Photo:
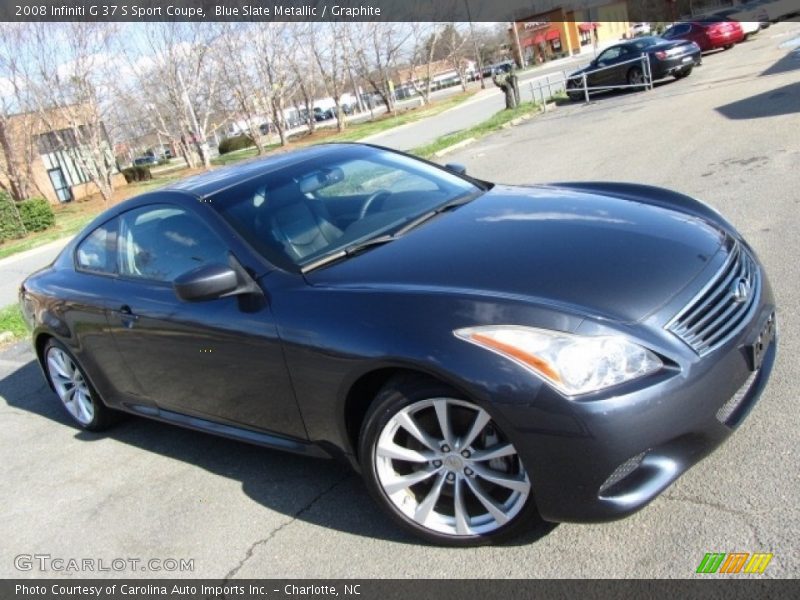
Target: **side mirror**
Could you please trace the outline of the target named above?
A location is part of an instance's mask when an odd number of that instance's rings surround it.
[[[454,173],[461,175],[466,175],[467,171],[466,165],[454,163],[449,163],[445,165],[446,169]]]
[[[240,287],[239,278],[235,270],[229,266],[217,263],[213,263],[196,268],[176,278],[173,285],[176,294],[182,301],[198,301],[214,299],[238,293]]]

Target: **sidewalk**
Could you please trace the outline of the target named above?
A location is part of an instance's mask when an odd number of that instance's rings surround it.
[[[0,259],[0,308],[11,304],[15,304],[18,300],[18,293],[19,287],[24,279],[33,272],[51,263],[62,249],[69,241],[72,236],[67,236],[44,245]]]

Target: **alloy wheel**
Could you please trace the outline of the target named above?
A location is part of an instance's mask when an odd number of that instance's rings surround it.
[[[86,426],[90,424],[94,418],[94,405],[89,387],[82,373],[73,360],[66,352],[57,347],[50,347],[47,353],[46,361],[48,373],[58,396],[71,416],[82,425]]]
[[[515,448],[505,437],[486,411],[471,403],[451,398],[432,398],[416,402],[400,410],[384,426],[374,447],[374,460],[378,481],[384,493],[397,510],[418,525],[439,533],[459,537],[489,534],[510,522],[524,508],[532,486]]]

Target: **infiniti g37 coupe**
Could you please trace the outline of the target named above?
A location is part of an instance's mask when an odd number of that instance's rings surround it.
[[[566,83],[568,97],[574,101],[585,99],[585,87],[590,91],[606,91],[620,87],[628,87],[637,92],[645,88],[649,80],[657,80],[672,76],[679,79],[689,76],[694,67],[702,64],[701,48],[690,40],[668,40],[655,36],[637,38],[609,47],[587,66],[571,74]]]
[[[519,532],[537,521],[601,521],[623,517],[645,506],[681,474],[719,445],[753,407],[767,382],[776,354],[775,304],[768,280],[752,248],[721,215],[695,199],[667,190],[635,184],[575,183],[513,187],[479,181],[454,164],[446,168],[375,146],[342,144],[318,146],[197,176],[119,204],[100,215],[66,247],[53,264],[26,279],[19,294],[45,378],[78,426],[99,431],[125,412],[310,456],[342,458],[362,473],[371,495],[399,525],[437,544],[466,545],[493,542]]]

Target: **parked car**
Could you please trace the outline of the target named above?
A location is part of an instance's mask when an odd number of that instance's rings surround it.
[[[134,166],[151,166],[158,165],[159,161],[155,156],[147,155],[134,158],[133,163]]]
[[[317,107],[313,108],[314,113],[314,117],[315,121],[320,122],[328,120],[335,118],[334,108],[324,109]]]
[[[495,542],[526,530],[535,521],[600,521],[624,517],[643,507],[730,435],[755,404],[770,376],[776,354],[775,302],[769,281],[752,248],[718,212],[683,194],[644,185],[601,182],[513,187],[472,179],[457,164],[446,168],[384,148],[353,144],[317,146],[199,175],[110,207],[67,244],[54,263],[26,279],[20,290],[21,305],[44,376],[77,427],[94,431],[109,426],[121,411],[313,457],[342,457],[361,472],[374,499],[399,525],[429,541],[457,546]]]
[[[649,22],[637,22],[632,24],[630,29],[630,33],[632,37],[637,37],[641,36],[650,35],[652,29]]]
[[[744,20],[740,17],[744,16],[740,9],[742,8],[739,6],[730,8],[717,11],[707,16],[702,20],[709,21],[729,21],[738,23],[742,28],[744,36],[743,41],[747,40],[753,35],[758,33],[762,27],[761,23],[757,20]]]
[[[688,40],[697,44],[703,52],[714,50],[720,48],[729,49],[744,39],[744,33],[740,23],[733,21],[692,21],[694,22],[676,23],[662,33],[661,37],[668,40]]]
[[[612,46],[606,49],[586,67],[572,73],[567,80],[567,94],[570,99],[577,101],[585,98],[583,87],[583,76],[586,75],[587,87],[602,87],[606,89],[613,89],[619,86],[642,86],[634,89],[641,89],[646,83],[646,66],[641,62],[630,62],[644,55],[649,56],[649,66],[654,80],[660,79],[670,76],[681,78],[688,76],[696,65],[700,65],[702,61],[700,48],[694,42],[682,40],[670,41],[654,36],[638,38]]]
[[[514,64],[512,60],[508,60],[486,66],[485,65],[482,72],[483,78],[489,78],[496,74],[502,74],[511,72],[514,68]]]

